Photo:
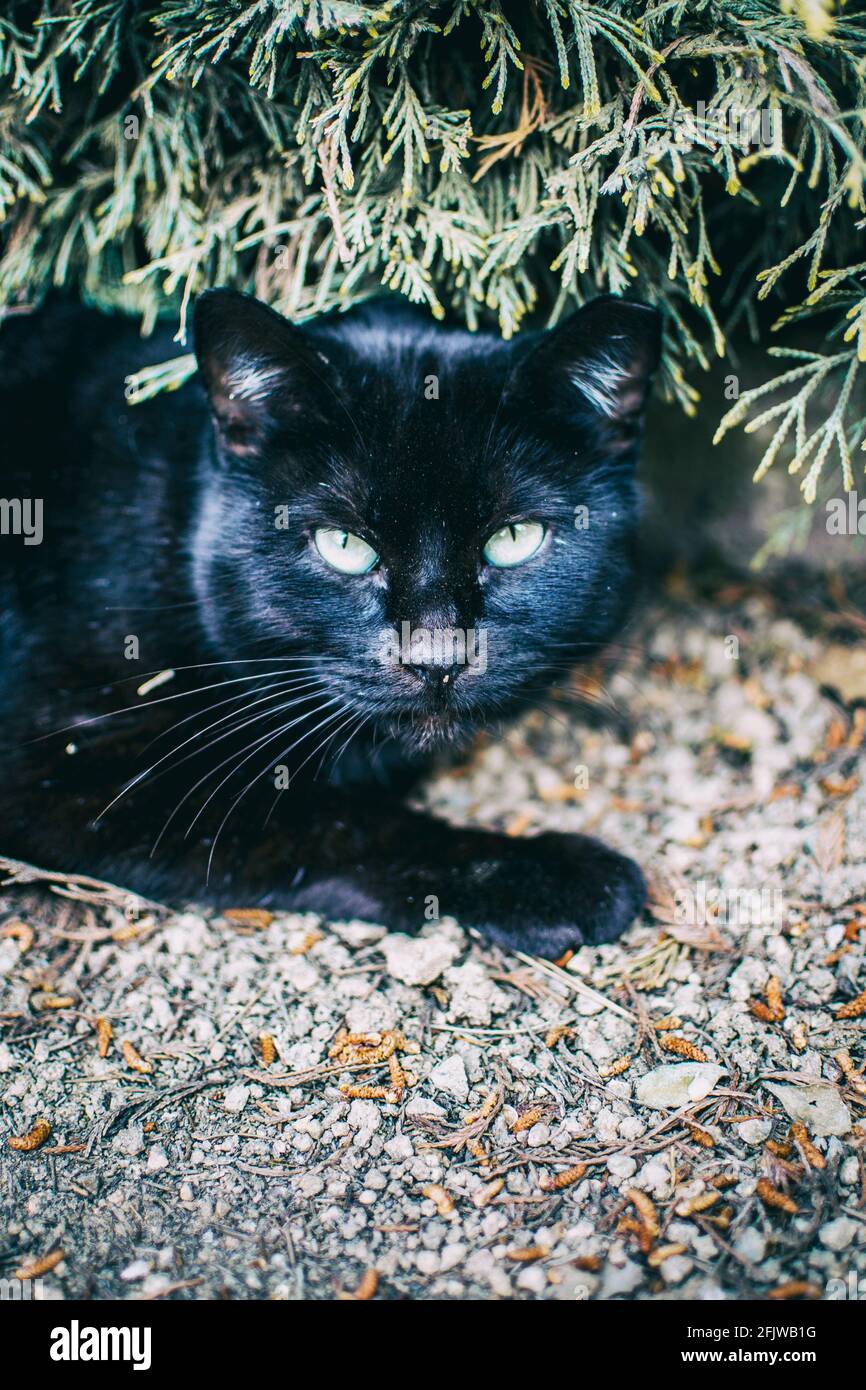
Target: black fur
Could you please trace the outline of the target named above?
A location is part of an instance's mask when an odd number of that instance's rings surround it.
[[[5,730],[0,808],[0,853],[110,879],[156,899],[310,908],[332,917],[360,916],[412,931],[423,923],[425,899],[497,941],[553,957],[582,941],[612,940],[639,912],[645,888],[636,865],[589,838],[548,834],[525,840],[449,827],[405,808],[398,797],[441,747],[464,744],[479,728],[526,707],[568,662],[585,659],[617,630],[633,594],[637,498],[634,474],[644,400],[660,344],[655,311],[611,298],[597,300],[551,333],[520,336],[515,344],[437,326],[401,304],[384,301],[296,328],[251,298],[216,290],[199,298],[194,324],[200,373],[180,390],[134,405],[123,398],[124,375],[177,352],[164,332],[143,343],[129,324],[62,304],[7,321],[0,330],[0,406],[4,445],[2,497],[43,499],[44,539],[37,546],[12,533],[0,536],[0,706]],[[415,628],[484,632],[487,671],[426,659],[406,664],[382,660],[382,635]],[[370,574],[349,577],[327,566],[312,539],[322,525],[361,535],[381,556]],[[493,568],[481,556],[490,533],[521,519],[547,527],[540,550],[515,568]],[[150,673],[171,668],[174,679],[140,698],[135,691]],[[577,507],[588,507],[588,525],[575,525]]]

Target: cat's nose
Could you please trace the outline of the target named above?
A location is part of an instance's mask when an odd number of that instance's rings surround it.
[[[446,665],[431,663],[429,664],[407,664],[406,669],[420,681],[427,688],[431,690],[447,690],[457,677],[461,669],[459,664]]]

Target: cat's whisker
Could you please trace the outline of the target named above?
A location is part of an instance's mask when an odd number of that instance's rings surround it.
[[[219,725],[224,719],[242,715],[261,701],[254,701],[240,709],[218,719],[207,729],[196,732],[129,781],[95,819],[94,824],[98,824],[117,803],[170,757],[188,744],[194,742],[210,729]],[[308,701],[312,696],[304,694],[269,711],[261,712],[242,722],[231,726],[206,744],[197,747],[173,764],[166,768],[152,780],[156,780],[167,772],[173,772],[191,758],[199,756],[216,743],[263,718],[269,718],[290,707]],[[310,690],[320,683],[312,679],[306,685]],[[263,699],[274,699],[273,694]]]
[[[184,763],[198,757],[223,740],[240,732],[251,725],[262,724],[277,717],[289,709],[309,704],[321,693],[319,681],[310,681],[298,689],[304,693],[295,693],[293,698],[274,705],[271,709],[261,710],[249,718],[243,717],[255,702],[243,707],[231,716],[238,721],[228,726],[223,732],[199,747],[194,748],[170,767],[156,776],[163,776],[166,772],[175,771]],[[226,758],[204,775],[202,781],[230,761],[237,750],[233,750]],[[288,689],[277,694],[292,694]],[[299,718],[307,717],[302,714]]]
[[[175,817],[196,790],[223,767],[238,756],[238,750],[234,750],[227,757],[211,768],[191,786],[187,790],[175,806],[164,823],[150,851],[150,857],[152,858]],[[242,728],[258,719],[277,717],[287,709],[300,703],[309,703],[314,697],[315,692],[277,706],[264,716],[260,715],[233,728],[231,732],[236,734]],[[264,733],[240,751],[244,753],[261,745],[269,736],[275,736],[294,723],[315,713],[312,709],[308,714],[299,716],[289,724],[273,731],[273,735]],[[203,749],[195,751],[203,752],[221,740],[222,736],[212,740]],[[229,776],[242,764],[238,761]],[[186,755],[182,762],[187,760],[192,755]]]
[[[346,417],[354,430],[362,450],[366,453],[368,450],[368,446],[354,417],[341,397],[326,378],[313,370],[313,374],[322,386],[326,388]]]
[[[306,757],[297,769],[299,771],[315,758],[320,748],[324,748],[315,773],[313,775],[313,782],[317,778],[328,755],[328,749],[334,740],[359,717],[359,712],[352,706],[349,711],[349,717],[328,734],[327,738],[323,738]]]
[[[162,731],[147,744],[142,751],[144,753],[164,738],[175,732],[183,725],[226,704],[247,700],[249,695],[262,693],[267,690],[288,690],[294,688],[305,688],[311,681],[298,679],[294,672],[291,678],[274,682],[268,685],[255,687],[252,691],[244,691],[216,702],[197,710],[171,725],[168,729]],[[233,716],[234,711],[222,717],[216,723]],[[210,725],[206,729],[198,731],[201,735],[216,725]],[[243,707],[250,708],[250,704]],[[318,683],[314,679],[312,683]]]
[[[165,773],[174,771],[184,763],[202,754],[217,743],[254,723],[267,720],[294,704],[301,704],[313,697],[309,694],[300,693],[314,690],[319,684],[315,679],[302,682],[290,682],[279,684],[272,693],[251,701],[213,721],[203,729],[197,730],[190,736],[172,749],[147,770],[151,771],[190,743],[195,744],[212,730],[225,722],[229,721],[222,733],[204,744],[199,744],[177,761],[164,769]],[[250,710],[290,694],[298,696],[294,701],[275,706],[271,709],[260,709],[250,718],[243,718]],[[164,774],[158,773],[157,778]]]
[[[533,701],[533,708],[538,708],[543,709],[547,716],[552,719],[564,729],[568,733],[573,733],[573,725],[568,722],[560,713],[555,712],[553,708],[546,700],[535,697]]]
[[[317,780],[321,772],[333,742],[345,728],[349,727],[358,718],[357,711],[353,710],[345,722],[338,726],[317,745],[310,755],[301,765],[302,768],[322,748],[322,753],[313,775],[313,781]]]
[[[503,382],[499,395],[496,408],[494,412],[482,452],[482,463],[486,464],[488,460],[490,447],[506,394],[515,376],[516,364],[512,363],[505,371]]]
[[[319,713],[324,709],[338,702],[338,697],[333,697],[313,710],[304,712],[272,731],[262,735],[251,744],[243,757],[231,767],[229,771],[209,794],[203,803],[196,812],[185,833],[184,838],[188,838],[204,811],[221,789],[259,750],[281,734]],[[214,768],[190,790],[194,791],[204,781],[233,758],[233,754]],[[296,745],[292,744],[289,749],[277,756],[277,763]],[[309,732],[315,732],[318,725]]]
[[[360,733],[363,728],[373,717],[372,715],[361,711],[358,722],[342,745],[334,756],[331,766],[331,772],[335,771],[340,760],[348,748],[353,739]]]
[[[339,727],[329,737],[328,742],[339,734],[340,730],[352,723],[354,718],[361,720],[352,731],[334,759],[333,767],[335,767],[341,755],[352,739],[373,716],[372,714],[365,714],[362,710],[359,715],[353,714],[346,724]],[[266,828],[275,809],[282,793],[278,792],[271,804],[263,823],[263,829]],[[324,761],[324,756],[313,779],[315,780],[321,770],[321,766]],[[304,766],[306,759],[295,772],[299,771]]]
[[[298,774],[322,748],[326,749],[322,761],[327,752],[328,747],[335,737],[352,723],[356,717],[357,712],[353,706],[347,719],[324,738],[313,748],[294,771],[294,775]],[[345,714],[348,707],[344,706],[337,715]],[[321,761],[318,769],[321,770]],[[322,721],[325,723],[330,721]]]
[[[123,677],[113,682],[103,682],[95,688],[102,688],[107,685],[113,686],[136,680],[140,681],[161,673],[165,669],[170,669],[175,672],[205,669],[215,667],[235,666],[241,664],[259,664],[288,663],[300,661],[332,663],[340,658],[325,654],[310,653],[301,653],[297,654],[283,654],[257,658],[223,658],[205,662],[157,668],[146,672]],[[252,673],[250,678],[254,678],[256,673]]]
[[[187,691],[178,692],[152,700],[141,702],[78,721],[27,741],[23,746],[37,743],[122,715],[149,709],[168,702],[251,680],[260,679],[264,676],[284,674],[280,669],[265,673],[253,673],[249,675],[234,677],[229,680],[215,682]],[[287,672],[285,674],[302,674],[302,671]],[[318,667],[309,667],[310,672],[315,671]]]
[[[608,654],[622,654],[646,657],[646,643],[628,643],[616,640],[602,641],[591,639],[582,640],[565,638],[546,641],[546,647],[559,649],[569,652],[578,652],[582,650],[590,650],[602,657]],[[576,662],[582,659],[576,656]]]
[[[561,694],[574,694],[585,698],[589,701],[596,704],[600,703],[588,689],[578,690],[568,684],[557,686],[553,678],[557,673],[568,676],[588,673],[574,663],[564,662],[545,662],[545,671],[550,678],[540,685],[532,685],[527,688],[530,693],[540,690],[550,690],[553,685]],[[622,712],[605,684],[595,676],[589,676],[597,690],[604,694],[609,705],[618,715],[622,716]],[[614,673],[630,682],[634,690],[639,689],[633,677],[619,666]]]
[[[599,709],[607,711],[621,719],[623,714],[607,691],[600,685],[596,691],[586,689],[582,690],[560,686],[551,687],[550,683],[529,688],[526,693],[533,702],[544,696],[562,706],[566,706],[578,709]]]
[[[206,874],[206,882],[209,883],[214,855],[220,835],[228,820],[242,799],[264,773],[260,772],[250,780],[229,808],[218,827],[209,853]],[[277,754],[275,762],[279,764],[302,742],[323,727],[344,714],[347,708],[343,705],[293,742]],[[187,838],[196,822],[206,807],[226,781],[237,772],[242,765],[259,750],[255,749],[237,765],[210,795],[191,822],[184,838]],[[278,730],[265,742],[269,742],[298,721],[292,721],[282,729]],[[310,759],[306,758],[294,774]],[[334,701],[329,701],[316,712],[326,707]],[[269,765],[275,760],[269,759]]]

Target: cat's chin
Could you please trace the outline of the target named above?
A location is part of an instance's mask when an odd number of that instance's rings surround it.
[[[410,725],[403,723],[394,726],[392,733],[408,751],[428,753],[448,748],[458,748],[469,743],[478,730],[479,725],[448,713],[424,714],[416,715]]]

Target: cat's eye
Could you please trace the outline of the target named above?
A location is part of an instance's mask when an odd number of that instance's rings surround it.
[[[504,568],[517,566],[531,557],[539,548],[544,538],[546,528],[539,522],[517,522],[504,527],[492,535],[488,540],[483,549],[484,558],[493,566]]]
[[[314,534],[315,545],[322,558],[333,568],[343,573],[351,575],[361,575],[369,572],[376,563],[379,557],[375,550],[361,537],[343,530],[328,528],[317,528]]]

